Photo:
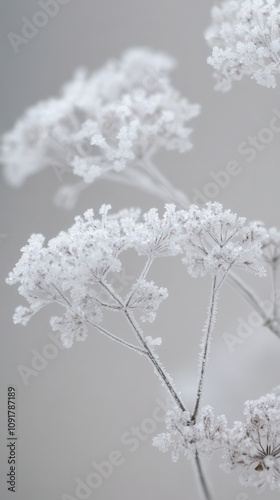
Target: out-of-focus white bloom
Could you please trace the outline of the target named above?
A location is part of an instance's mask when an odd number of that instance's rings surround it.
[[[239,80],[245,75],[249,75],[256,80],[258,84],[271,88],[277,87],[275,75],[279,74],[280,68],[280,5],[278,0],[225,0],[212,8],[212,23],[205,35],[207,41],[212,48],[212,56],[208,58],[208,62],[215,70],[214,75],[217,81],[216,90],[228,91],[232,85],[232,81]]]
[[[168,411],[166,417],[166,422],[167,432],[160,434],[153,439],[153,444],[158,447],[161,451],[166,452],[170,449],[172,453],[172,457],[173,461],[177,461],[181,453],[191,459],[193,459],[197,453],[201,456],[211,456],[213,452],[222,444],[226,435],[227,427],[227,421],[225,416],[219,416],[216,420],[213,411],[211,407],[207,406],[201,410],[201,417],[195,424],[191,420],[191,414],[187,411],[183,412],[176,408]]]
[[[199,106],[191,104],[172,87],[168,76],[174,65],[174,61],[165,54],[153,52],[147,49],[133,49],[124,53],[120,60],[112,60],[100,70],[88,76],[85,71],[78,71],[74,79],[63,88],[60,97],[41,102],[28,110],[11,131],[3,135],[0,157],[3,164],[5,177],[11,185],[19,186],[31,175],[49,166],[59,173],[59,169],[66,169],[90,183],[100,176],[106,176],[110,172],[120,172],[129,166],[138,167],[141,161],[154,153],[160,148],[184,152],[191,148],[189,120],[199,114]]]
[[[246,402],[244,414],[246,418],[245,423],[241,422],[235,422],[233,428],[227,431],[227,435],[225,442],[226,453],[224,459],[223,467],[226,472],[236,469],[240,470],[240,482],[245,485],[253,486],[258,488],[262,488],[267,484],[273,489],[280,489],[280,401],[279,394],[272,393],[262,397],[260,399]]]
[[[227,271],[235,267],[240,267],[251,271],[260,276],[265,274],[265,269],[258,261],[261,255],[262,244],[267,234],[265,230],[258,223],[252,222],[247,222],[246,218],[240,217],[228,210],[223,210],[222,204],[210,202],[206,204],[206,208],[200,208],[195,205],[191,205],[185,225],[185,257],[183,260],[188,266],[189,273],[193,276],[203,275],[208,272],[216,272],[220,269]]]
[[[274,265],[278,266],[279,265],[280,255],[280,231],[279,231],[274,227],[273,227],[268,230],[267,238],[264,240],[263,244],[263,248],[262,257],[265,262],[273,266]]]

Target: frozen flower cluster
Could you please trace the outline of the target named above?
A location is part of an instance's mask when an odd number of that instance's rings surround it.
[[[182,216],[181,211],[177,211],[173,205],[168,205],[161,220],[156,211],[152,210],[144,215],[144,222],[138,220],[141,213],[137,210],[124,210],[114,215],[108,215],[109,205],[100,208],[101,219],[95,218],[92,210],[88,210],[83,217],[76,217],[74,225],[67,231],[61,232],[44,246],[44,237],[40,234],[32,235],[26,246],[22,248],[22,256],[7,279],[7,284],[19,284],[19,293],[28,301],[28,307],[18,306],[14,316],[15,323],[27,324],[30,317],[47,304],[56,303],[66,308],[63,317],[51,317],[51,328],[61,331],[63,344],[69,348],[75,340],[85,340],[89,325],[97,326],[101,323],[104,309],[138,311],[142,321],[154,321],[159,305],[167,296],[167,290],[145,279],[152,261],[163,253],[171,255],[178,253],[181,249],[176,242],[181,238],[182,228],[178,222]],[[110,283],[111,276],[122,271],[121,253],[129,249],[135,249],[137,253],[149,255],[148,264],[139,279],[135,279],[130,291],[122,302]],[[144,240],[150,233],[150,240]]]
[[[216,272],[220,269],[227,272],[234,267],[244,268],[260,276],[265,273],[264,267],[257,262],[262,253],[262,244],[267,234],[265,230],[258,223],[252,222],[247,222],[246,218],[240,217],[228,210],[224,210],[221,204],[215,202],[213,203],[207,203],[206,207],[200,208],[195,205],[190,207],[185,225],[186,242],[185,247],[186,254],[184,260],[188,267],[190,274],[194,276],[204,275],[208,272]]]
[[[200,420],[195,423],[192,421],[190,413],[187,411],[183,412],[177,408],[168,411],[166,417],[166,425],[167,431],[156,436],[153,440],[153,445],[159,448],[162,452],[167,452],[170,448],[173,461],[177,461],[181,453],[189,459],[193,459],[197,453],[201,456],[211,456],[214,451],[221,446],[227,433],[227,421],[225,416],[220,416],[215,419],[213,409],[209,406],[202,408]]]
[[[140,218],[140,210],[124,210],[114,215],[108,215],[110,206],[102,206],[100,210],[101,219],[95,218],[92,210],[88,210],[83,217],[76,217],[74,225],[67,231],[61,232],[44,246],[44,238],[42,234],[32,235],[27,244],[22,250],[22,256],[6,281],[10,284],[19,284],[19,293],[28,301],[29,307],[18,306],[14,318],[16,323],[26,324],[31,316],[44,306],[53,302],[63,306],[66,311],[64,316],[51,319],[52,328],[61,332],[64,345],[71,346],[74,340],[82,340],[86,337],[89,324],[99,325],[102,319],[103,308],[138,311],[141,321],[154,321],[159,305],[167,296],[167,290],[146,279],[150,267],[155,258],[181,254],[192,275],[203,274],[208,270],[215,272],[221,267],[228,269],[235,265],[243,266],[259,274],[263,271],[257,261],[263,237],[263,230],[253,224],[246,224],[244,219],[236,216],[217,203],[208,203],[206,208],[201,209],[193,205],[189,211],[176,209],[175,205],[166,205],[164,214],[160,217],[156,209],[151,209]],[[146,256],[147,262],[140,277],[135,279],[131,289],[124,299],[120,299],[111,286],[110,281],[111,274],[121,272],[123,268],[122,253],[129,249],[133,249],[141,256]]]
[[[226,452],[223,467],[225,471],[230,472],[231,470],[238,469],[240,473],[240,482],[244,485],[253,486],[257,488],[262,488],[267,484],[272,489],[280,489],[280,402],[279,393],[275,392],[264,396],[257,400],[246,402],[244,414],[246,419],[245,422],[235,422],[233,428],[227,431],[227,437],[225,443]]]
[[[244,75],[249,75],[256,80],[258,84],[270,88],[276,88],[276,77],[279,73],[280,67],[280,5],[278,0],[223,0],[219,5],[215,5],[212,9],[212,24],[208,29],[205,36],[207,41],[212,48],[212,54],[208,59],[208,63],[215,69],[214,76],[217,82],[216,90],[226,91],[230,90],[233,81],[242,79]]]
[[[122,171],[128,166],[138,167],[142,160],[154,153],[160,148],[184,152],[191,148],[189,120],[199,114],[199,105],[188,103],[171,84],[169,74],[174,66],[174,61],[165,54],[137,48],[124,53],[120,59],[111,61],[98,71],[90,75],[82,70],[77,72],[73,80],[62,88],[60,97],[41,102],[27,111],[10,132],[3,135],[0,157],[6,178],[11,185],[19,186],[31,175],[49,166],[62,172],[65,168],[89,184],[99,177]]]

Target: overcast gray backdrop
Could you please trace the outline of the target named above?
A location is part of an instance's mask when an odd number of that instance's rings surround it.
[[[4,279],[19,257],[19,250],[32,232],[41,232],[49,238],[71,224],[74,216],[92,206],[96,211],[102,203],[110,202],[115,210],[132,205],[147,209],[153,206],[163,207],[163,203],[147,194],[102,181],[85,192],[72,212],[66,212],[52,206],[52,196],[61,184],[51,169],[29,179],[21,190],[11,190],[1,179],[1,220],[0,224],[1,294],[1,476],[0,495],[2,500],[60,500],[65,493],[75,498],[76,479],[85,480],[93,470],[92,462],[106,461],[113,450],[120,450],[124,462],[89,498],[100,500],[187,500],[197,500],[198,496],[191,464],[182,458],[174,466],[169,454],[163,454],[151,446],[151,435],[133,453],[121,441],[121,435],[152,416],[158,400],[165,401],[165,395],[149,364],[143,359],[92,333],[85,343],[78,343],[69,351],[59,352],[36,377],[31,376],[26,387],[18,372],[18,365],[32,366],[32,349],[41,352],[50,342],[48,321],[50,310],[37,315],[26,328],[12,325],[12,311],[21,301],[16,289],[5,286]],[[157,158],[158,164],[175,185],[181,186],[192,199],[195,187],[202,192],[211,180],[208,172],[223,170],[230,160],[238,161],[242,171],[214,198],[248,218],[262,220],[268,225],[279,225],[279,133],[275,133],[251,163],[238,150],[239,144],[269,126],[274,107],[280,111],[280,89],[268,90],[249,80],[237,84],[230,93],[223,95],[214,91],[211,69],[205,62],[209,52],[202,35],[209,21],[210,2],[206,0],[70,0],[48,24],[15,54],[6,35],[11,31],[20,34],[23,15],[30,19],[39,9],[37,0],[0,0],[1,35],[1,117],[0,132],[9,129],[26,108],[39,100],[56,94],[63,83],[71,77],[76,67],[83,65],[92,70],[129,47],[142,45],[166,51],[177,59],[178,67],[174,74],[174,84],[193,102],[202,103],[202,114],[192,122],[194,150],[184,155],[161,153]],[[258,397],[279,383],[280,342],[261,327],[231,354],[222,336],[226,331],[235,334],[239,318],[247,319],[250,311],[229,287],[225,286],[221,300],[204,402],[213,405],[217,413],[226,413],[230,420],[241,418],[245,399]],[[207,279],[190,279],[178,263],[171,260],[154,270],[153,278],[169,289],[170,297],[161,308],[156,323],[146,330],[163,336],[162,358],[188,404],[192,404],[197,378],[197,353],[207,305],[210,284]],[[9,384],[16,384],[18,393],[18,489],[16,494],[8,494],[6,487],[6,391]],[[218,459],[205,464],[213,486],[215,500],[252,500],[260,497],[252,490],[245,490],[239,483],[236,475],[226,476],[218,467]],[[252,281],[264,297],[269,293],[266,284],[257,279]],[[278,498],[279,494],[266,491],[262,497],[268,500]],[[157,432],[164,429],[158,424]]]

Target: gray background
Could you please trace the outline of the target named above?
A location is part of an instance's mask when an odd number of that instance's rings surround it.
[[[0,233],[8,236],[1,239],[1,406],[1,499],[6,500],[12,496],[6,492],[6,392],[8,384],[16,384],[18,393],[18,489],[13,498],[21,500],[58,500],[67,493],[75,498],[75,478],[85,479],[93,471],[92,462],[106,460],[112,450],[120,450],[125,460],[90,498],[105,500],[170,500],[195,500],[198,496],[191,464],[182,458],[174,466],[169,455],[152,448],[150,435],[133,454],[120,441],[121,435],[151,416],[159,398],[164,401],[165,394],[148,363],[93,332],[85,343],[76,344],[71,350],[61,352],[25,386],[16,369],[20,365],[31,367],[32,349],[41,352],[50,341],[48,321],[50,309],[38,314],[26,328],[12,325],[12,311],[21,301],[16,289],[7,287],[3,280],[19,257],[19,250],[32,232],[41,232],[49,238],[71,224],[74,216],[92,206],[96,211],[103,202],[110,202],[115,210],[127,206],[162,207],[163,203],[147,194],[102,181],[85,192],[72,212],[66,212],[52,206],[52,196],[61,184],[50,169],[29,179],[21,190],[12,190],[1,181],[1,212]],[[194,150],[186,154],[160,153],[156,162],[176,186],[181,186],[192,199],[194,187],[203,191],[210,181],[209,172],[224,169],[229,160],[237,160],[243,171],[214,197],[227,207],[249,218],[262,220],[268,225],[279,225],[279,134],[275,133],[273,138],[251,163],[238,150],[239,144],[269,125],[275,107],[280,110],[279,89],[267,90],[248,80],[238,84],[226,95],[214,93],[211,69],[205,62],[209,51],[203,39],[203,33],[209,21],[209,1],[188,2],[181,0],[117,0],[72,0],[31,40],[15,54],[6,35],[9,31],[20,33],[22,15],[30,19],[39,8],[37,1],[1,0],[0,4],[1,34],[1,133],[10,128],[26,107],[57,93],[61,84],[70,77],[77,66],[85,65],[90,69],[99,68],[109,57],[117,57],[125,49],[139,44],[166,51],[177,59],[178,67],[174,74],[174,84],[193,102],[202,103],[202,114],[192,122]],[[225,413],[230,421],[241,418],[245,399],[258,397],[279,383],[280,342],[264,328],[259,328],[231,354],[225,343],[222,333],[229,332],[235,334],[239,316],[247,321],[250,310],[226,284],[222,293],[204,401],[214,406],[216,413]],[[170,297],[160,310],[156,323],[147,327],[147,333],[162,335],[161,356],[187,403],[192,405],[197,379],[197,355],[209,293],[209,280],[189,278],[178,261],[163,261],[151,275],[159,284],[169,289]],[[218,469],[218,458],[205,464],[213,486],[215,500],[252,500],[260,497],[252,490],[244,490],[234,473],[230,477]],[[264,297],[270,293],[268,280],[250,279]],[[277,498],[279,494],[266,491],[262,495],[266,500]]]

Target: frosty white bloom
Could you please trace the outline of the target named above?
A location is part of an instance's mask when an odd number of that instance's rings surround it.
[[[188,212],[184,210],[177,210],[174,204],[165,204],[165,212],[162,217],[159,217],[157,209],[153,208],[143,215],[143,222],[137,222],[129,220],[125,225],[125,229],[131,240],[135,249],[139,254],[154,257],[176,255],[182,252],[182,243],[184,232],[184,222],[187,220]]]
[[[201,418],[194,424],[191,420],[191,414],[187,411],[183,412],[177,408],[168,411],[166,417],[166,422],[167,432],[160,434],[153,439],[153,445],[158,447],[161,451],[166,452],[170,449],[172,453],[172,457],[173,461],[177,461],[181,453],[190,459],[193,459],[197,453],[201,456],[210,456],[223,442],[227,429],[227,421],[224,415],[215,419],[212,407],[207,406],[201,409]]]
[[[29,307],[18,306],[14,316],[14,321],[25,325],[33,314],[47,304],[56,303],[64,307],[66,311],[62,317],[52,317],[51,322],[52,329],[61,331],[63,344],[70,348],[74,340],[83,340],[86,336],[89,325],[99,325],[102,319],[102,310],[105,308],[132,312],[136,311],[142,321],[154,321],[159,305],[168,295],[167,290],[156,285],[153,281],[148,282],[145,277],[153,260],[164,252],[172,255],[177,252],[176,242],[182,229],[178,222],[183,211],[176,212],[174,205],[167,206],[161,221],[155,209],[144,215],[144,222],[138,221],[140,213],[138,210],[124,210],[114,215],[108,215],[109,205],[100,208],[101,219],[94,218],[93,210],[86,211],[83,217],[76,217],[74,225],[67,231],[61,232],[44,247],[44,237],[40,235],[32,235],[26,246],[22,248],[22,256],[7,279],[8,284],[19,284],[19,293],[27,300]],[[110,283],[112,275],[121,271],[123,267],[120,257],[125,250],[133,248],[139,253],[139,243],[142,239],[147,245],[146,237],[149,229],[151,238],[148,244],[150,255],[146,266],[139,279],[135,278],[130,290],[125,299],[121,299]],[[171,221],[177,221],[177,228],[171,226]],[[158,339],[147,344],[158,345]],[[154,227],[149,226],[153,219]]]
[[[191,104],[172,87],[168,76],[174,65],[174,61],[164,54],[153,52],[147,49],[133,49],[124,53],[120,60],[110,61],[99,71],[88,76],[85,71],[79,71],[71,82],[62,89],[60,97],[41,102],[28,110],[11,131],[3,136],[0,158],[3,164],[5,177],[11,185],[20,186],[30,175],[50,166],[63,174],[65,168],[89,183],[101,176],[106,176],[112,172],[119,172],[129,167],[140,167],[143,177],[145,173],[140,162],[161,148],[183,152],[191,148],[189,120],[199,114],[199,106]],[[139,179],[135,179],[135,184],[140,184]]]
[[[240,217],[228,210],[224,210],[220,203],[206,203],[206,208],[200,208],[195,205],[190,207],[185,225],[185,257],[183,260],[188,266],[189,273],[193,276],[203,275],[207,272],[215,272],[219,270],[228,271],[235,266],[247,269],[260,276],[265,273],[263,266],[258,263],[262,250],[262,244],[266,236],[266,232],[258,223],[252,222],[247,222],[246,218]]]
[[[227,437],[225,442],[227,449],[225,457],[224,470],[229,472],[234,469],[238,469],[240,473],[240,481],[242,484],[261,488],[268,484],[271,489],[280,489],[280,401],[279,394],[275,393],[264,396],[257,400],[246,402],[244,414],[246,418],[245,422],[236,422],[231,430],[227,430]]]
[[[249,75],[256,80],[258,84],[271,88],[277,87],[275,75],[279,74],[280,66],[280,59],[279,55],[280,49],[280,5],[278,0],[224,0],[212,8],[212,24],[207,31],[205,36],[207,41],[212,48],[212,56],[208,58],[208,62],[215,70],[214,76],[217,80],[216,90],[228,91],[232,85],[232,81],[239,80],[245,75]]]

